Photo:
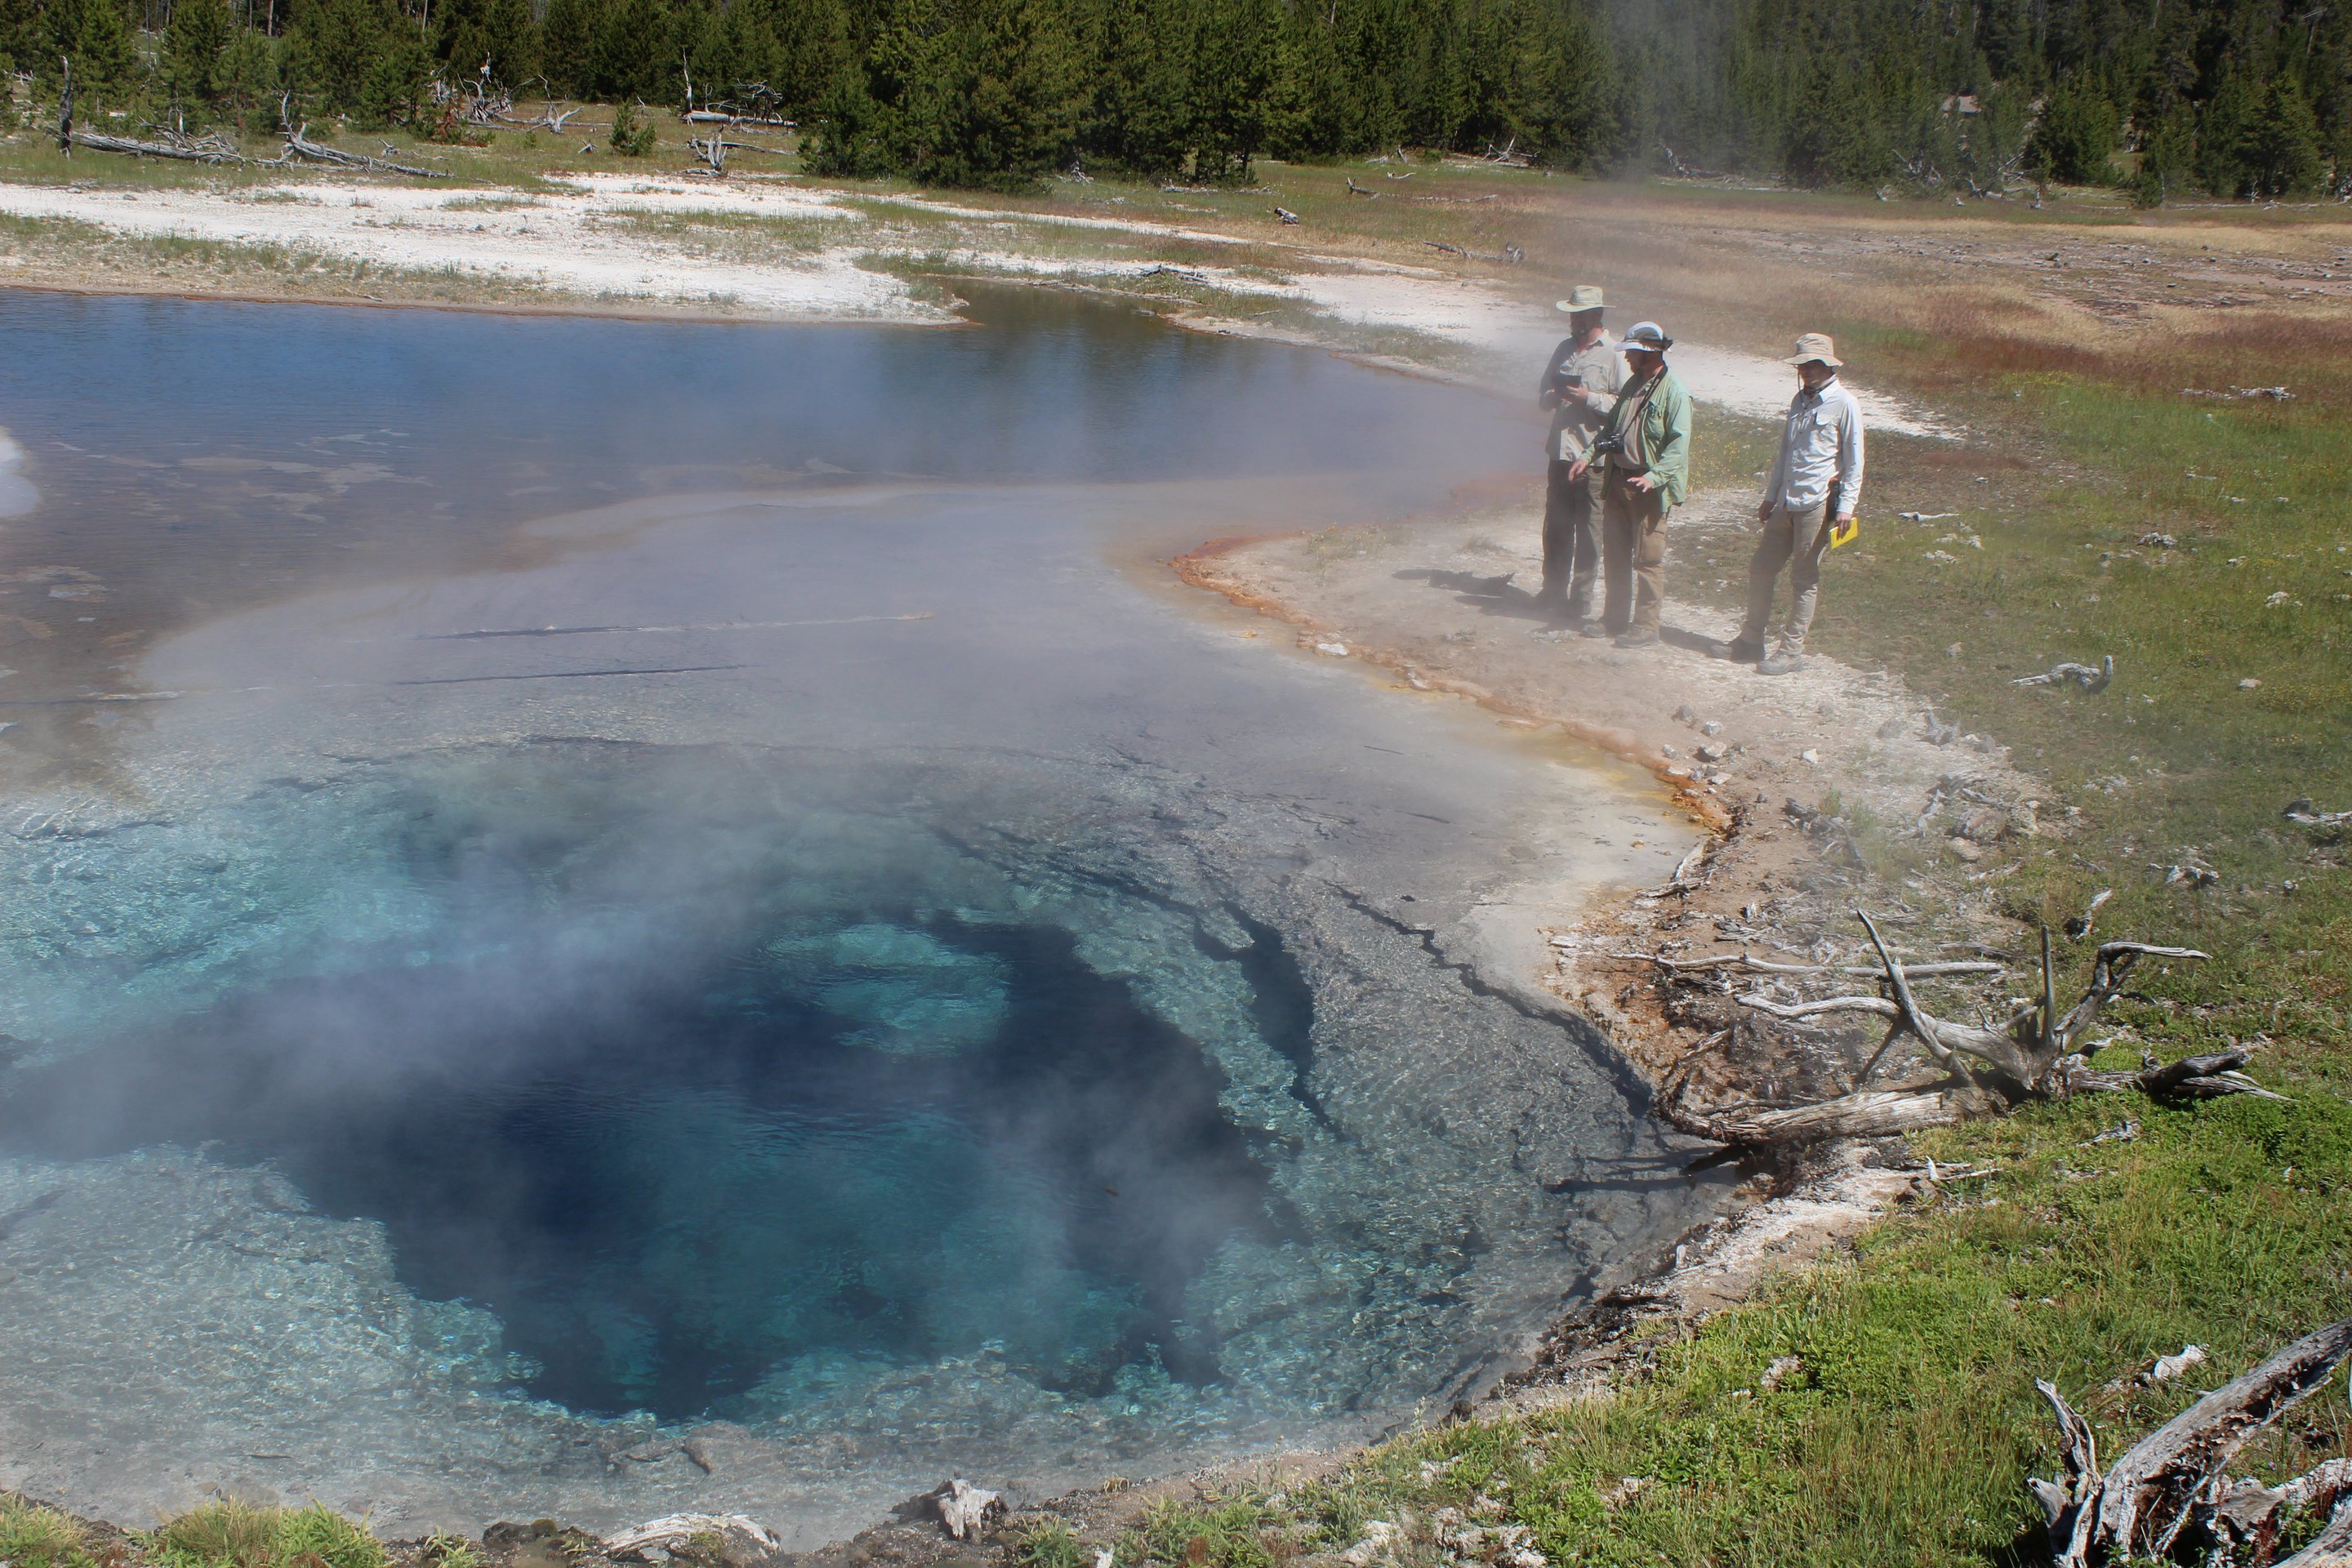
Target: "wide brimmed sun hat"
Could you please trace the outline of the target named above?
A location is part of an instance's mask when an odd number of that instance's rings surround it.
[[[1579,285],[1572,288],[1568,297],[1556,302],[1556,310],[1572,314],[1603,310],[1603,290],[1598,286]]]
[[[1664,354],[1672,345],[1673,342],[1655,322],[1643,321],[1636,323],[1624,333],[1622,341],[1617,345],[1617,353],[1638,351]]]
[[[1809,332],[1801,335],[1796,342],[1794,353],[1785,359],[1783,363],[1798,366],[1810,363],[1818,362],[1833,368],[1842,366],[1843,363],[1836,355],[1832,338],[1825,333]]]

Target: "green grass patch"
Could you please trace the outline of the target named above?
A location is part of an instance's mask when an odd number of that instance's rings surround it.
[[[14,1564],[16,1568],[91,1568],[93,1561],[79,1528],[72,1519],[58,1510],[36,1504],[14,1494],[0,1493],[0,1561]]]
[[[346,1519],[315,1502],[298,1510],[254,1506],[222,1498],[170,1520],[146,1540],[152,1559],[168,1568],[386,1568],[385,1551],[363,1525]]]

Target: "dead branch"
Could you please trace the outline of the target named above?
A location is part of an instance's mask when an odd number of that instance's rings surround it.
[[[2289,1408],[2320,1388],[2352,1351],[2352,1319],[2346,1319],[2296,1341],[2252,1371],[2210,1393],[2135,1446],[2102,1475],[2091,1430],[2051,1383],[2035,1383],[2059,1423],[2068,1479],[2064,1484],[2038,1479],[2029,1483],[2044,1509],[2058,1568],[2082,1568],[2166,1554],[2191,1524],[2216,1537],[2242,1530],[2249,1540],[2274,1541],[2279,1521],[2295,1509],[2318,1501],[2337,1506],[2322,1540],[2346,1527],[2336,1545],[2288,1560],[2305,1566],[2337,1560],[2352,1540],[2352,1523],[2339,1501],[2352,1479],[2342,1461],[2332,1462],[2265,1500],[2251,1496],[2243,1483],[2224,1489],[2217,1478],[2248,1439]]]
[[[1855,910],[1879,958],[1880,995],[1845,994],[1787,1003],[1757,993],[1734,997],[1738,1005],[1790,1023],[1839,1014],[1859,1014],[1885,1020],[1887,1031],[1844,1095],[1807,1106],[1692,1108],[1685,1102],[1687,1077],[1677,1078],[1662,1097],[1661,1114],[1672,1125],[1694,1135],[1740,1147],[1780,1149],[1834,1136],[1875,1136],[2007,1111],[2022,1103],[2092,1092],[2134,1091],[2165,1099],[2199,1099],[2243,1094],[2279,1098],[2239,1070],[2252,1057],[2250,1045],[2128,1073],[2093,1069],[2077,1047],[2143,957],[2201,961],[2198,951],[2124,942],[2102,944],[2083,995],[2062,1015],[2049,934],[2042,935],[2041,999],[2020,1008],[2003,1027],[1948,1021],[1927,1012],[1912,987],[1912,980],[1937,973],[1998,972],[1996,963],[1905,966],[1866,911]],[[1895,1047],[1906,1038],[1916,1042],[1944,1076],[1875,1089],[1871,1081]],[[1719,960],[1674,961],[1639,954],[1654,963],[1757,966],[1747,955],[1721,955]]]
[[[2352,824],[2352,810],[2331,812],[2318,812],[2311,797],[2299,797],[2288,805],[2284,814],[2285,820],[2300,826],[2331,827]]]
[[[1790,1149],[1838,1137],[1871,1138],[1891,1136],[1998,1114],[2009,1108],[2007,1101],[1988,1090],[1959,1086],[1925,1089],[1864,1090],[1800,1107],[1741,1107],[1705,1113],[1690,1110],[1678,1091],[1660,1100],[1659,1116],[1678,1131],[1716,1142],[1746,1149]]]
[[[1346,187],[1349,195],[1378,199],[1381,193],[1358,185],[1351,176],[1346,178]]]
[[[300,128],[289,133],[287,146],[290,154],[340,167],[358,168],[425,178],[447,178],[448,172],[404,164],[362,154],[351,153],[308,140],[306,121]]]
[[[1273,210],[1280,222],[1286,225],[1296,225],[1301,222],[1300,217],[1294,212],[1276,205]]]
[[[2058,662],[2049,671],[2013,679],[2011,684],[2021,687],[2036,687],[2060,685],[2071,680],[2079,683],[2086,691],[2095,693],[2103,690],[2111,683],[2115,672],[2112,655],[2104,657],[2100,667],[2096,668],[2070,661]]]

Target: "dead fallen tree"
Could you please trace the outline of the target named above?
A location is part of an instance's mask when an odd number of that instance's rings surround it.
[[[397,174],[424,178],[447,178],[449,172],[405,164],[373,156],[348,153],[308,139],[308,122],[288,132],[287,150],[289,154],[334,166]]]
[[[2028,1482],[2043,1510],[2056,1568],[2096,1568],[2182,1553],[2257,1568],[2273,1561],[2282,1531],[2294,1518],[2327,1510],[2328,1521],[2309,1546],[2277,1563],[2277,1568],[2312,1568],[2352,1563],[2352,1461],[2333,1459],[2275,1489],[2250,1479],[2223,1480],[2221,1473],[2247,1441],[2283,1413],[2323,1386],[2352,1351],[2352,1318],[2297,1340],[2257,1367],[2212,1392],[2126,1451],[2112,1468],[2101,1471],[2093,1429],[2049,1381],[2035,1381],[2061,1428],[2066,1479]]]
[[[1856,911],[1879,958],[1880,994],[1784,1003],[1758,993],[1736,996],[1737,1005],[1759,1015],[1791,1022],[1854,1013],[1885,1019],[1887,1031],[1843,1094],[1812,1103],[1788,1105],[1747,1102],[1701,1109],[1689,1102],[1690,1068],[1678,1070],[1662,1092],[1658,1113],[1672,1126],[1689,1134],[1742,1149],[1786,1149],[1836,1137],[1878,1137],[2003,1113],[2020,1105],[2085,1093],[2136,1091],[2164,1100],[2245,1094],[2280,1099],[2241,1071],[2253,1055],[2249,1046],[2123,1071],[2094,1069],[2080,1045],[2143,958],[2196,963],[2210,956],[2195,950],[2126,942],[2110,942],[2098,948],[2091,978],[2078,1001],[2061,1012],[2049,931],[2042,931],[2041,1000],[2024,1005],[2001,1027],[1945,1020],[1925,1011],[1910,984],[1929,968],[1906,969],[1865,911]],[[1934,1070],[1888,1085],[1873,1081],[1906,1040],[1928,1058]]]
[[[141,157],[152,157],[209,164],[245,163],[250,162],[235,144],[217,133],[194,139],[171,132],[161,132],[162,140],[152,141],[118,136],[76,128],[68,132],[72,146]]]

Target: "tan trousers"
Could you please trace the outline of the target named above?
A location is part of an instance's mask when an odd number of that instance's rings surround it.
[[[1664,528],[1669,509],[1662,491],[1634,492],[1613,479],[1604,489],[1602,543],[1605,596],[1602,623],[1610,632],[1653,632],[1658,629],[1664,597]]]
[[[1600,477],[1590,471],[1576,480],[1568,478],[1571,465],[1556,459],[1549,465],[1546,510],[1541,535],[1543,554],[1541,601],[1580,621],[1590,617],[1594,599],[1599,552],[1596,540],[1594,495]]]
[[[1789,567],[1792,597],[1778,649],[1783,654],[1801,655],[1816,609],[1822,557],[1829,544],[1826,502],[1795,512],[1780,506],[1764,523],[1759,545],[1751,560],[1748,613],[1738,638],[1760,647],[1765,642],[1778,576],[1784,565]]]

